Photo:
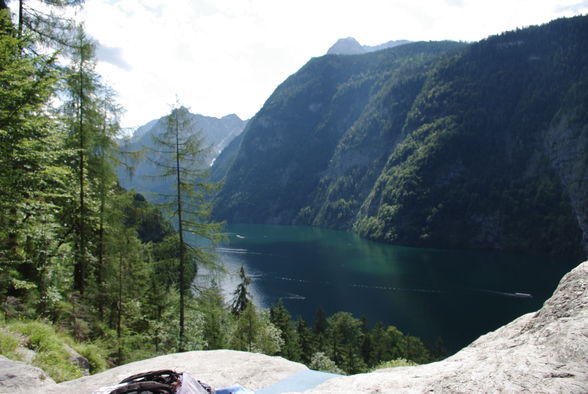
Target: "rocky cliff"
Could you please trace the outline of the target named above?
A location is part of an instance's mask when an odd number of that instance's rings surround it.
[[[515,392],[588,393],[588,359],[585,354],[588,347],[588,262],[584,262],[564,276],[555,292],[539,311],[522,316],[506,326],[483,336],[453,356],[443,361],[419,366],[379,370],[372,373],[333,378],[305,392],[314,393],[462,393]],[[21,364],[2,359],[0,364],[4,373],[0,379],[0,393],[90,393],[99,387],[113,384],[134,373],[158,369],[173,369],[187,372],[218,388],[239,384],[253,390],[259,390],[297,376],[307,369],[304,365],[288,361],[281,358],[235,351],[218,350],[214,351],[199,351],[168,355],[132,363],[109,370],[102,373],[55,385],[37,369],[30,369],[30,378],[22,378],[28,370]]]

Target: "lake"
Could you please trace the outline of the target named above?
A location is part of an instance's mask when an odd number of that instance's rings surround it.
[[[327,315],[340,311],[350,312],[357,318],[366,317],[371,327],[377,321],[396,326],[405,333],[419,337],[431,345],[440,337],[449,351],[454,352],[467,345],[484,333],[491,331],[525,313],[537,310],[553,292],[562,276],[578,263],[554,258],[488,251],[423,249],[387,245],[366,240],[353,233],[298,226],[250,225],[230,225],[226,227],[227,241],[217,249],[221,260],[230,272],[236,272],[242,265],[252,280],[250,289],[258,306],[269,307],[280,298],[294,318],[301,316],[311,325],[317,308],[323,308]],[[239,281],[233,274],[220,285],[232,291]]]

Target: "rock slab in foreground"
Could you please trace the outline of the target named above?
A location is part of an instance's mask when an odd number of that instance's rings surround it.
[[[114,385],[130,375],[151,370],[170,369],[180,372],[186,372],[215,388],[228,387],[237,384],[252,390],[257,390],[271,385],[289,376],[306,369],[304,365],[286,360],[282,358],[253,353],[225,350],[212,350],[210,351],[198,351],[170,354],[127,364],[93,375],[55,385],[36,392],[51,394],[88,394],[101,387]]]
[[[0,355],[0,393],[7,393],[30,392],[31,389],[39,390],[43,387],[55,386],[55,382],[42,370],[24,362],[14,361]]]
[[[374,373],[332,379],[306,393],[522,393],[588,393],[588,262],[585,262],[564,276],[554,294],[538,312],[526,314],[507,325],[482,337],[453,356],[443,361],[422,366],[380,370]]]

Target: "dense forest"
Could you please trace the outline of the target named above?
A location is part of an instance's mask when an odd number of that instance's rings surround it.
[[[588,149],[586,85],[588,81],[588,17],[580,16],[496,35],[476,43],[432,42],[412,43],[364,55],[328,55],[313,59],[279,86],[244,131],[217,160],[213,172],[226,181],[215,202],[214,217],[234,223],[302,224],[355,231],[364,237],[390,243],[420,247],[496,249],[581,259],[588,254]]]
[[[115,169],[132,168],[140,152],[121,150],[117,142],[120,132],[118,120],[121,109],[112,90],[96,72],[95,44],[81,26],[50,13],[41,12],[21,2],[20,12],[12,17],[5,7],[0,12],[0,204],[0,354],[19,360],[19,343],[38,352],[32,361],[58,381],[81,377],[81,370],[67,360],[72,356],[55,338],[66,335],[70,344],[90,361],[90,372],[135,360],[176,351],[226,348],[277,354],[323,370],[354,373],[367,370],[387,361],[395,365],[427,362],[443,354],[441,343],[433,353],[419,340],[378,322],[371,330],[367,323],[343,312],[327,317],[319,311],[311,327],[300,319],[294,321],[279,302],[268,311],[255,308],[247,289],[250,280],[243,270],[232,302],[228,302],[213,281],[206,288],[192,285],[200,267],[222,271],[215,261],[214,246],[222,237],[220,223],[210,221],[210,195],[216,192],[216,185],[208,182],[202,161],[209,156],[198,133],[193,133],[188,111],[178,104],[164,120],[165,129],[155,137],[152,158],[160,177],[174,184],[174,192],[161,197],[159,207],[148,202],[142,194],[120,188]],[[79,5],[83,1],[44,1],[52,10]],[[195,248],[185,240],[188,233],[209,241]],[[25,343],[20,343],[15,333],[24,334]]]

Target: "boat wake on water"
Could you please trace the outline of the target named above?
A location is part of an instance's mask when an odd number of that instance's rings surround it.
[[[477,292],[491,295],[508,297],[519,298],[529,298],[529,299],[533,298],[532,294],[528,293],[518,292],[508,292],[498,291],[483,289],[474,289],[473,291]]]
[[[218,253],[225,254],[241,254],[246,255],[244,254],[253,255],[260,255],[263,253],[256,252],[252,252],[246,249],[236,248],[227,248],[219,247],[215,249]]]
[[[354,288],[367,289],[372,289],[390,291],[418,292],[421,293],[443,293],[444,291],[436,289],[410,288],[403,288],[390,286],[374,285],[353,283],[343,284],[339,283],[335,284],[331,282],[327,281],[312,281],[304,279],[295,278],[273,275],[271,275],[266,277],[276,280],[306,284],[324,286],[341,286],[341,285]]]
[[[380,285],[373,285],[362,283],[350,283],[346,284],[338,283],[337,286],[342,286],[361,289],[371,289],[387,291],[400,292],[426,293],[433,294],[446,294],[457,293],[461,294],[465,291],[479,293],[492,296],[499,296],[515,298],[529,299],[533,298],[532,294],[521,292],[507,292],[482,289],[470,289],[466,290],[462,289],[443,289],[445,290],[431,288],[411,287],[400,287]],[[268,275],[264,277],[270,279],[311,285],[330,286],[334,286],[334,283],[326,281],[311,281],[306,279],[302,279],[275,275]]]
[[[282,297],[283,299],[294,300],[306,300],[306,297],[298,294],[290,293],[286,293],[288,294],[284,297]]]

